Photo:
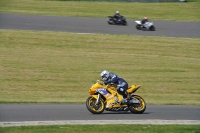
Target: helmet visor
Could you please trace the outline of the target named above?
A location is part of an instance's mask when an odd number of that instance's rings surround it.
[[[102,80],[106,81],[108,77],[107,73],[106,75],[105,73],[102,77]]]

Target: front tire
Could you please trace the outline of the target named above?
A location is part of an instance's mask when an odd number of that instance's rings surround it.
[[[105,105],[103,99],[100,99],[99,103],[97,105],[96,103],[97,99],[91,96],[89,96],[86,101],[86,106],[89,111],[94,114],[100,114],[104,111],[105,107]]]
[[[141,25],[137,24],[136,27],[137,30],[141,30]]]
[[[113,22],[112,22],[108,20],[107,22],[108,24],[113,25]]]
[[[132,98],[134,98],[140,101],[140,103],[138,104],[134,104],[128,105],[129,109],[130,109],[131,113],[136,114],[142,114],[146,109],[146,104],[143,98],[138,95],[132,95]]]

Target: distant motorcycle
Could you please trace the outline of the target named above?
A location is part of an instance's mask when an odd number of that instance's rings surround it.
[[[125,17],[123,16],[122,16],[117,20],[112,16],[108,16],[108,19],[107,20],[108,24],[113,25],[127,25],[127,22]]]
[[[134,21],[137,23],[136,28],[136,29],[146,31],[144,30],[151,31],[155,31],[155,25],[154,27],[153,22],[147,22],[143,25],[145,26],[142,26],[141,21]]]

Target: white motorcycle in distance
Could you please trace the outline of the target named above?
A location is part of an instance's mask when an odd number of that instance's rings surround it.
[[[149,31],[155,31],[155,25],[154,27],[153,22],[147,22],[143,25],[145,26],[142,26],[141,21],[134,21],[137,23],[136,28],[136,29],[146,31],[146,30]]]

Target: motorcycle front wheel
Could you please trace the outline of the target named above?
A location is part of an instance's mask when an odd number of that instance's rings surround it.
[[[141,30],[141,25],[137,24],[136,27],[137,30]]]
[[[108,20],[107,22],[108,24],[113,25],[113,22],[112,22]]]
[[[130,113],[137,114],[142,114],[146,109],[146,104],[143,98],[138,95],[132,95],[133,100],[134,98],[138,100],[139,100],[140,103],[136,103],[129,105],[128,104],[129,110],[132,112]]]
[[[103,99],[100,99],[99,103],[96,104],[97,99],[91,96],[89,96],[86,101],[86,106],[89,111],[94,114],[100,114],[104,111],[105,107],[105,105]]]

